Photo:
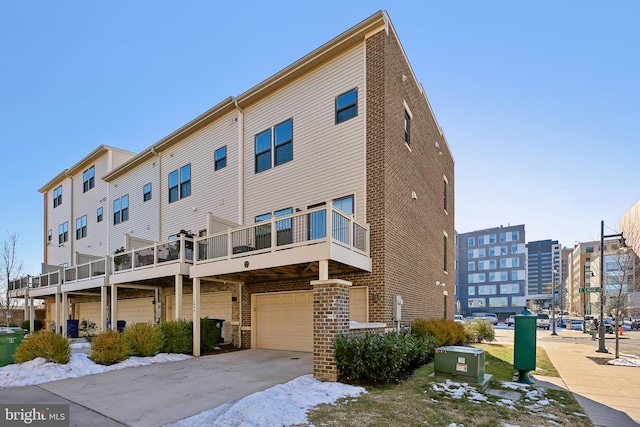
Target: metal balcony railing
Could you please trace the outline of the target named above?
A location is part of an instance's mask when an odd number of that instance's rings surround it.
[[[9,282],[9,290],[14,290],[31,287],[30,286],[30,276],[28,275],[13,280]]]
[[[99,259],[75,266],[65,268],[64,273],[64,282],[71,282],[88,279],[92,277],[104,276],[111,271],[107,268],[110,264],[110,257],[106,257]]]
[[[233,228],[223,232],[195,239],[182,234],[176,239],[154,244],[143,248],[132,249],[86,263],[35,276],[27,276],[16,279],[9,283],[9,290],[29,287],[38,288],[102,276],[180,262],[190,264],[248,256],[319,244],[332,244],[340,246],[369,258],[370,232],[369,225],[356,221],[352,214],[346,214],[329,204],[302,212],[272,217],[269,221]]]
[[[193,238],[181,234],[178,239],[157,243],[153,245],[141,248],[134,249],[114,254],[113,259],[114,273],[129,271],[156,266],[167,263],[175,263],[180,262],[189,263],[193,263],[193,253],[194,243]]]
[[[49,286],[57,285],[61,284],[62,275],[59,271],[55,271],[32,277],[32,288],[39,288]]]
[[[329,204],[308,211],[281,216],[273,217],[268,221],[261,222],[248,226],[234,228],[224,232],[196,239],[196,245],[197,253],[195,263],[235,257],[259,254],[310,245],[326,243],[337,244],[362,255],[369,256],[369,241],[370,231],[368,225],[357,222],[352,215],[342,212]]]

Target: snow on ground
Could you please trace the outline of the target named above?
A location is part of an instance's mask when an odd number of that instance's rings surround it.
[[[161,353],[153,357],[132,357],[120,363],[109,366],[99,365],[89,359],[86,353],[73,353],[68,364],[59,364],[47,361],[43,358],[37,358],[22,364],[12,364],[0,368],[0,388],[14,387],[40,384],[48,382],[71,378],[76,378],[88,375],[102,373],[125,368],[185,360],[193,356],[181,354],[169,354]],[[79,344],[71,344],[75,346]]]
[[[173,423],[165,425],[165,427],[197,427],[205,425],[214,427],[241,426],[269,427],[276,425],[289,425],[304,424],[308,422],[306,412],[313,407],[323,403],[332,403],[343,397],[356,397],[367,391],[363,388],[335,382],[322,382],[316,379],[311,375],[304,375],[284,384],[277,385],[261,392],[255,393],[244,398],[235,403],[213,409]]]
[[[215,408],[171,424],[174,427],[184,427],[208,425],[213,426],[265,426],[303,424],[307,423],[306,412],[311,408],[322,403],[332,403],[343,397],[356,397],[367,391],[363,388],[338,383],[317,381],[312,375],[305,375],[291,381],[248,396],[238,401]],[[131,357],[125,361],[111,366],[105,366],[94,363],[83,353],[73,353],[68,364],[60,364],[48,362],[42,357],[22,364],[13,364],[0,368],[0,388],[6,388],[40,384],[70,378],[74,378],[132,367],[190,359],[190,355],[161,353],[153,357]],[[81,348],[90,347],[89,343],[73,343],[72,348]]]
[[[614,359],[609,361],[608,363],[609,365],[622,366],[636,367],[640,367],[640,360],[636,359],[630,359],[620,358],[618,359]]]

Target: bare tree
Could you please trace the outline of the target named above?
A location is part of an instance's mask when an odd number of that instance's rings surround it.
[[[636,289],[636,279],[635,277],[637,256],[632,247],[626,245],[625,241],[636,241],[638,236],[635,227],[628,227],[624,232],[624,236],[619,245],[614,245],[599,256],[604,256],[604,283],[601,283],[601,295],[604,299],[604,313],[613,316],[615,320],[614,326],[615,340],[615,357],[619,359],[619,348],[620,344],[619,333],[623,318],[631,311],[631,305],[634,299],[632,298]]]
[[[7,236],[2,242],[0,248],[0,267],[2,274],[0,278],[0,317],[8,327],[13,310],[18,306],[18,300],[14,298],[10,298],[10,284],[12,280],[20,276],[22,269],[22,263],[17,260],[17,247],[19,235],[15,232],[9,233],[7,230]]]

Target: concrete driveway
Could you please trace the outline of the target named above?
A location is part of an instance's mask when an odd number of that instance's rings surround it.
[[[248,395],[291,380],[303,375],[312,373],[313,353],[252,349],[195,358],[183,361],[130,368],[73,379],[62,380],[34,386],[0,389],[0,400],[4,403],[70,403],[70,421],[72,426],[114,426],[123,425],[139,427],[147,426],[156,427],[197,414],[203,411],[234,402]]]

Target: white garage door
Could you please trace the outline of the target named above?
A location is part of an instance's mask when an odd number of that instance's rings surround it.
[[[299,292],[282,292],[256,295],[255,308],[253,319],[256,336],[256,348],[313,352],[313,291],[301,291]]]
[[[222,331],[222,336],[226,342],[230,342],[232,328],[231,324],[232,316],[232,307],[231,292],[218,292],[216,293],[207,293],[201,294],[201,317],[205,317],[225,320]],[[193,320],[192,294],[183,295],[182,314],[182,318],[188,320]],[[172,321],[175,317],[175,295],[167,296],[166,319]]]
[[[117,311],[117,320],[125,320],[127,326],[136,323],[154,323],[154,310],[153,297],[148,298],[129,299],[123,300],[118,300]]]
[[[79,303],[75,304],[76,316],[75,318],[81,321],[86,319],[87,320],[95,323],[98,328],[100,324],[101,312],[100,302],[91,302],[89,303]]]

